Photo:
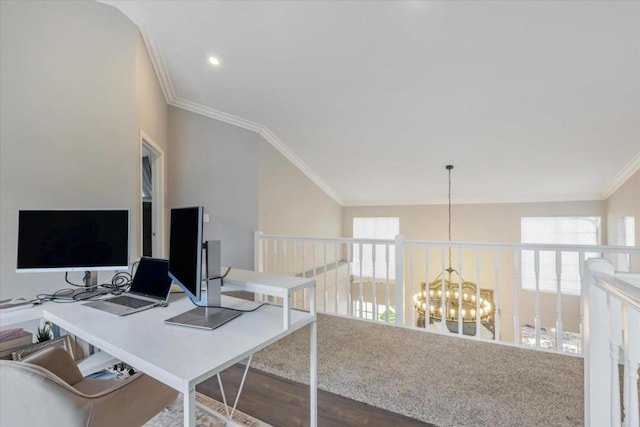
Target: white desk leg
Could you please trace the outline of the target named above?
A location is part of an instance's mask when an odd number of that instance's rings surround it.
[[[195,410],[196,406],[195,403],[195,386],[189,386],[183,393],[183,401],[184,423],[184,427],[195,427],[196,423],[196,417]]]
[[[317,427],[317,317],[310,325],[310,403],[310,427]],[[316,293],[315,286],[311,288],[311,300],[310,315],[317,316],[316,312],[315,297]]]
[[[317,329],[317,320],[315,320],[310,324],[311,334],[310,353],[311,357],[310,364],[310,427],[317,427],[317,351],[316,347]]]
[[[291,296],[291,292],[288,292],[286,298],[283,298],[283,329],[287,330],[288,328],[289,330],[290,322],[290,310]]]

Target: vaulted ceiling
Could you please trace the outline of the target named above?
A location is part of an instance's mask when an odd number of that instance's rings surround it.
[[[640,166],[640,2],[620,1],[109,1],[139,26],[151,55],[168,103],[259,132],[341,205],[430,204],[446,201],[447,164],[453,164],[454,203],[554,201],[604,199]],[[210,54],[221,60],[217,68],[207,62]]]

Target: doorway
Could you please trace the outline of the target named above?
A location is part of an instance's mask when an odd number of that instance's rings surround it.
[[[164,193],[163,189],[164,177],[164,154],[161,148],[150,139],[145,133],[141,132],[140,140],[141,144],[141,251],[143,256],[163,258],[164,254]]]

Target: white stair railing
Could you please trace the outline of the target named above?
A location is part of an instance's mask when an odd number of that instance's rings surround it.
[[[639,271],[640,247],[449,242],[405,240],[401,234],[394,239],[327,238],[267,235],[255,232],[255,268],[259,271],[316,278],[318,311],[322,312],[366,319],[449,334],[449,326],[457,334],[475,338],[563,353],[581,354],[583,347],[584,304],[582,300],[585,293],[579,290],[586,287],[585,261],[590,257],[598,256],[616,260],[623,254],[628,258],[631,271]],[[492,291],[494,308],[490,324],[477,315],[473,326],[457,312],[455,318],[430,324],[414,307],[414,296],[450,265],[467,280],[477,283],[475,299],[478,304],[474,311],[479,312],[480,291]],[[293,297],[294,307],[307,309],[310,295],[302,293]],[[573,277],[573,293],[567,292],[567,279]],[[428,311],[434,303],[427,292],[425,305]],[[546,261],[545,268],[540,265],[543,255]],[[528,285],[524,286],[524,276],[528,277]],[[528,256],[525,264],[524,253]]]
[[[624,273],[615,273],[613,265],[610,261],[603,259],[587,259],[588,281],[584,301],[584,343],[585,387],[585,427],[611,426],[640,427],[640,404],[638,398],[638,370],[640,366],[640,274]],[[620,390],[620,368],[623,373],[623,392],[621,397]]]

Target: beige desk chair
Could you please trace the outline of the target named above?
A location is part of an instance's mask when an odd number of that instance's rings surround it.
[[[176,398],[178,392],[140,372],[124,380],[84,379],[74,361],[66,351],[59,347],[49,347],[26,358],[20,362],[0,360],[0,426],[47,426],[86,427],[141,426]]]

